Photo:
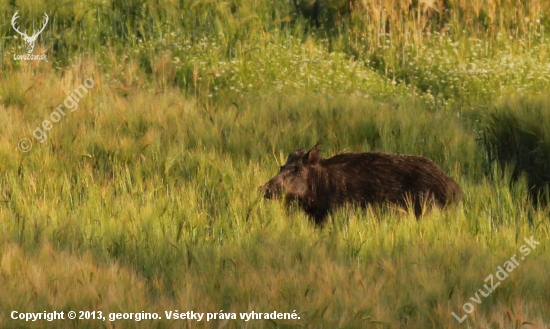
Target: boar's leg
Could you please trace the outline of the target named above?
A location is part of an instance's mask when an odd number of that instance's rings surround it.
[[[302,209],[303,209],[310,218],[310,219],[314,221],[316,225],[322,226],[326,223],[329,212],[329,208],[317,208],[313,207],[303,204],[301,204]]]

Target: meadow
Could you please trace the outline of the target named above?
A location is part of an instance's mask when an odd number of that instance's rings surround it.
[[[317,15],[313,14],[314,1],[211,0],[172,0],[0,1],[0,53],[0,328],[14,328],[550,328],[550,226],[547,185],[550,181],[550,39],[550,3],[534,0],[356,1],[324,0]],[[299,209],[286,209],[282,202],[264,200],[257,188],[275,175],[291,150],[311,147],[320,140],[325,158],[343,152],[378,151],[421,155],[432,159],[463,187],[463,201],[447,211],[434,209],[417,222],[413,214],[393,207],[337,210],[324,228],[315,227]],[[47,61],[18,61],[13,55],[25,54],[25,43],[10,25],[16,10],[22,30],[41,26],[45,12],[50,20],[35,44],[34,54],[47,54]],[[12,319],[12,312],[101,311],[106,320],[86,319],[26,322]],[[89,77],[95,84],[59,122],[51,122],[52,113]],[[211,313],[218,317],[209,321],[165,319],[169,311]],[[108,320],[109,313],[158,312],[160,320]],[[296,313],[300,319],[241,320],[239,313]],[[497,273],[514,256],[518,263],[500,282]],[[21,150],[21,138],[27,138],[32,147]],[[490,295],[487,288],[490,274],[495,281]],[[233,312],[237,319],[224,318]]]

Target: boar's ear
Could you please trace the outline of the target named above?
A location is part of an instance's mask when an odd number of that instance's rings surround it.
[[[319,149],[319,143],[317,143],[313,148],[304,155],[304,162],[309,165],[314,165],[318,163],[320,161],[321,157]]]

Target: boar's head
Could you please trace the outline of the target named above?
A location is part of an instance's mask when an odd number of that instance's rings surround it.
[[[319,144],[318,144],[306,153],[304,149],[299,149],[294,151],[289,155],[285,164],[280,169],[279,173],[260,188],[264,193],[264,197],[268,199],[278,199],[284,194],[289,199],[303,199],[309,189],[308,180],[310,173],[319,162],[321,158],[319,151]]]

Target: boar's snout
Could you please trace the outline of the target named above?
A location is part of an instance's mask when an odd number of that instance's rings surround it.
[[[267,199],[271,199],[271,200],[279,198],[281,194],[281,190],[274,185],[271,180],[265,184],[259,187],[258,190],[259,192],[263,192],[263,197]]]

